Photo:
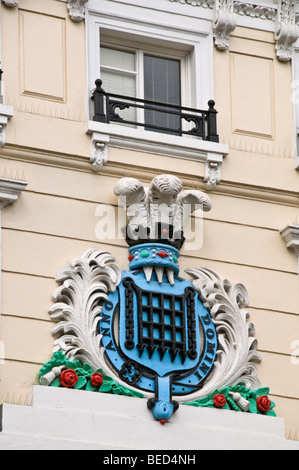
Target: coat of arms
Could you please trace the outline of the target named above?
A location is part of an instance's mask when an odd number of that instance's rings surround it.
[[[61,385],[59,375],[73,360],[86,365],[80,368],[78,389],[88,382],[88,390],[95,390],[95,385],[91,378],[97,374],[98,385],[102,384],[100,377],[108,377],[108,382],[130,393],[140,394],[147,398],[147,404],[155,419],[165,423],[179,407],[179,403],[197,403],[219,390],[229,387],[257,391],[260,385],[255,364],[260,361],[253,325],[247,322],[248,313],[245,308],[248,303],[247,291],[242,284],[232,284],[211,269],[195,269],[187,271],[193,281],[186,279],[180,275],[179,263],[180,251],[185,241],[184,234],[185,219],[198,208],[208,212],[212,206],[210,198],[199,190],[183,190],[181,180],[171,174],[154,177],[148,190],[140,181],[133,178],[123,178],[116,184],[114,191],[127,212],[127,224],[123,231],[128,247],[128,270],[122,271],[111,254],[95,249],[89,250],[59,272],[58,279],[61,285],[54,294],[54,304],[50,311],[51,318],[57,323],[53,328],[54,342],[54,353],[66,358],[59,367],[50,369],[53,365],[43,368],[40,375],[41,383]],[[230,392],[238,408],[248,412],[250,402],[239,393]],[[99,390],[108,391],[103,384]]]

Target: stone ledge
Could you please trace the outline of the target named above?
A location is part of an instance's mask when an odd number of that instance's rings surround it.
[[[223,450],[254,450],[258,449],[271,450],[299,450],[299,442],[284,439],[284,419],[232,411],[193,407],[181,405],[177,413],[163,426],[152,418],[145,399],[50,387],[34,386],[32,406],[3,404],[3,430],[0,434],[0,449],[31,450],[61,449],[69,450],[73,449],[138,450]]]

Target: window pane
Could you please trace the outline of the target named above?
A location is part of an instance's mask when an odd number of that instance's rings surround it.
[[[101,74],[101,78],[103,83],[103,89],[108,93],[112,93],[125,96],[131,97],[135,97],[136,91],[135,77],[129,76],[123,74],[110,71],[102,70]],[[111,107],[111,112],[117,114],[121,118],[125,120],[136,122],[136,108],[133,107],[122,109],[119,106]],[[116,98],[112,95],[109,100],[116,101],[126,102],[126,100],[121,98]],[[129,101],[127,102],[131,104],[135,102]]]
[[[146,55],[144,57],[144,98],[147,100],[176,105],[180,106],[181,102],[180,81],[180,61],[176,60]],[[180,131],[180,117],[174,114],[149,110],[145,110],[145,121],[147,125],[153,125],[170,129]],[[163,108],[159,107],[156,109],[170,110],[167,106]],[[180,110],[171,110],[172,113]],[[172,133],[169,131],[165,131],[163,132]]]
[[[102,86],[106,93],[111,93],[131,97],[136,97],[136,76],[134,72],[135,68],[135,54],[114,49],[101,47],[101,72]],[[118,115],[120,119],[136,122],[136,108],[132,107],[123,109],[113,103],[110,109],[113,118]],[[117,99],[111,96],[110,100],[127,101],[124,99]],[[130,73],[131,70],[134,73]]]
[[[124,51],[103,47],[101,47],[100,52],[100,59],[101,65],[109,67],[113,67],[118,69],[130,71],[136,71],[135,58],[135,53]]]
[[[105,70],[101,70],[101,78],[103,83],[102,86],[105,92],[118,94],[128,96],[134,97],[136,93],[136,84],[135,77],[129,76],[118,72],[114,72]]]

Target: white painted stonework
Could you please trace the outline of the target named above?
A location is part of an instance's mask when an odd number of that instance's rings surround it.
[[[299,442],[284,439],[284,420],[280,418],[216,409],[181,406],[179,412],[174,414],[169,422],[163,425],[156,421],[147,407],[144,399],[60,388],[33,386],[33,406],[3,404],[3,430],[0,434],[0,450],[98,450],[102,449],[115,450],[220,450],[224,449],[241,450],[253,450],[257,449],[272,450],[299,450]]]

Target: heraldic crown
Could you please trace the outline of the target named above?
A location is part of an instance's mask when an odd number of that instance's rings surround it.
[[[56,322],[52,332],[55,338],[53,351],[57,354],[63,354],[68,360],[78,360],[88,365],[95,371],[100,371],[114,383],[133,394],[142,393],[154,418],[165,423],[178,408],[180,403],[195,403],[222,388],[240,385],[253,390],[259,387],[255,363],[261,360],[257,347],[253,325],[247,322],[248,313],[244,308],[248,303],[247,291],[242,284],[232,284],[211,269],[203,268],[186,270],[193,279],[192,283],[179,275],[179,261],[180,251],[184,243],[184,228],[187,219],[198,207],[207,212],[212,209],[211,199],[199,190],[183,190],[181,180],[173,175],[164,174],[154,177],[148,189],[135,178],[121,178],[114,187],[114,192],[127,213],[127,225],[122,230],[129,249],[129,269],[122,271],[111,254],[97,249],[91,249],[59,271],[57,279],[61,284],[53,296],[54,304],[50,310],[51,319]],[[248,410],[248,401],[239,400],[238,405],[242,410]],[[49,373],[52,381],[60,387],[61,381],[53,376],[53,369]],[[44,384],[49,382],[47,373],[41,377]],[[62,370],[56,367],[57,375]]]

